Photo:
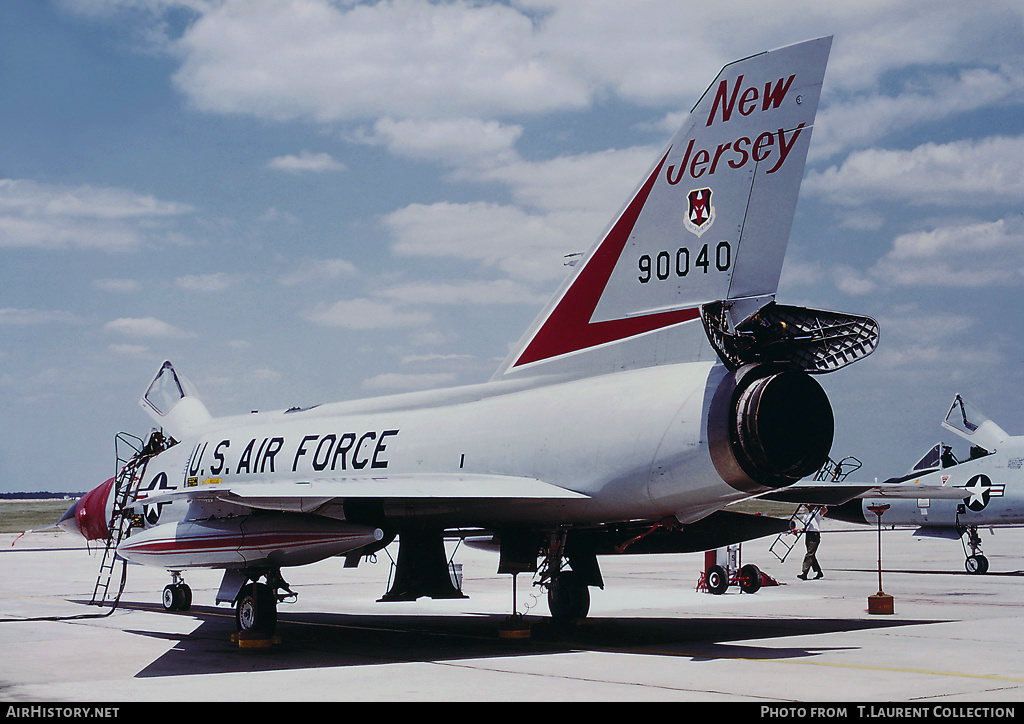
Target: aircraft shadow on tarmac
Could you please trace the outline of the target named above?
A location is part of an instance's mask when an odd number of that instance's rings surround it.
[[[436,616],[382,615],[359,615],[324,613],[280,613],[277,632],[282,642],[260,649],[240,649],[230,641],[235,628],[233,614],[224,608],[194,607],[187,615],[203,621],[190,635],[126,629],[126,633],[175,641],[174,647],[135,675],[139,678],[203,674],[374,665],[396,663],[453,661],[586,651],[604,651],[686,657],[696,661],[728,659],[783,659],[812,656],[838,648],[771,646],[774,640],[788,637],[942,623],[936,620],[846,619],[796,618],[791,619],[683,618],[590,618],[577,624],[557,626],[547,617],[529,617],[522,619],[532,628],[529,639],[502,639],[497,633],[508,617],[496,614]],[[157,606],[121,603],[124,609],[154,610]],[[765,647],[750,643],[764,640]]]

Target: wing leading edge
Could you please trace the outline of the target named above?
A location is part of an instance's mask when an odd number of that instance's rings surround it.
[[[961,487],[949,487],[933,485],[905,484],[830,484],[826,485],[792,486],[786,489],[773,491],[760,497],[778,502],[801,503],[812,505],[823,505],[834,506],[859,498],[922,499],[963,499],[968,493]]]
[[[330,501],[342,499],[378,499],[390,501],[456,499],[510,501],[547,500],[578,500],[590,497],[534,478],[502,475],[468,474],[405,474],[407,475],[358,476],[281,480],[243,483],[198,485],[138,499],[136,506],[150,506],[179,500],[216,501],[266,510],[295,511],[309,511]]]

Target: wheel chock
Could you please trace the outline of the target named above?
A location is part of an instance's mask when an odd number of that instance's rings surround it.
[[[231,635],[232,644],[233,642],[241,649],[265,649],[282,642],[282,640],[279,636],[266,634],[262,632],[246,631],[241,631]]]
[[[498,634],[501,639],[516,639],[521,640],[531,638],[532,633],[531,628],[520,616],[511,616],[504,621],[499,627]]]

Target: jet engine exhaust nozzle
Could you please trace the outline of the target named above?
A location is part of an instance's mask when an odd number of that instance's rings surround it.
[[[824,390],[809,374],[793,368],[751,364],[726,377],[714,395],[709,420],[709,439],[713,463],[725,481],[737,489],[753,493],[789,485],[815,472],[828,458],[834,435],[834,419],[832,409]]]

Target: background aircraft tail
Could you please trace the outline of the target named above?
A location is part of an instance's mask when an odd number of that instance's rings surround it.
[[[635,193],[496,372],[495,379],[538,374],[598,374],[629,368],[716,358],[700,321],[703,304],[726,301],[733,324],[748,318],[775,298],[831,43],[829,36],[753,56],[726,66],[702,96]]]

